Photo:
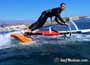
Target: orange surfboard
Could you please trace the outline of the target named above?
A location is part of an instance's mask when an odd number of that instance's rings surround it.
[[[12,36],[10,37],[12,37],[20,41],[21,42],[26,43],[34,40],[30,37],[25,36],[22,34],[14,33],[10,35]]]

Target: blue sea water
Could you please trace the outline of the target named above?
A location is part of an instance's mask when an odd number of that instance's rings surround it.
[[[35,36],[31,36],[36,39],[36,42],[29,43],[28,45],[22,45],[22,43],[17,40],[10,37],[10,34],[14,32],[7,32],[3,34],[3,33],[4,32],[0,33],[0,65],[90,65],[90,35],[89,33],[79,34],[72,34],[72,36],[67,38],[63,38],[63,35],[62,37],[60,36],[53,37],[37,36],[39,35]],[[74,21],[74,22],[77,26],[79,30],[82,29],[89,29],[90,27],[90,19],[82,19],[80,20]],[[52,29],[59,30],[68,30],[68,28],[66,26],[54,25],[50,27],[54,28]],[[72,30],[76,30],[76,29],[71,22],[69,22],[71,26]],[[44,27],[40,30],[48,30],[48,26]],[[75,60],[80,60],[79,62],[75,61],[70,61],[70,59],[72,60],[77,59]],[[62,59],[66,61],[61,61]]]

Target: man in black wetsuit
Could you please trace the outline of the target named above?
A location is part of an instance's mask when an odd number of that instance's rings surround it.
[[[60,13],[61,15],[61,13],[65,8],[65,3],[61,3],[60,6],[60,7],[55,8],[44,11],[42,13],[38,20],[30,26],[29,25],[29,30],[30,32],[37,29],[42,27],[45,23],[48,17],[52,17],[55,16],[55,21],[60,24],[63,25],[68,25],[64,23],[66,22],[61,18]],[[60,21],[59,22],[59,20],[60,20]]]

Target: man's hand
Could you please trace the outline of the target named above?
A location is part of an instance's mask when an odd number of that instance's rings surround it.
[[[69,24],[65,23],[64,24],[64,25],[69,26]]]

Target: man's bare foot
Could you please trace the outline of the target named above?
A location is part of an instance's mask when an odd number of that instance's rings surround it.
[[[31,33],[32,32],[31,29],[26,29],[25,32],[30,32]]]
[[[26,29],[24,35],[24,36],[28,36],[26,37],[30,36],[30,33],[32,33],[31,29]]]

